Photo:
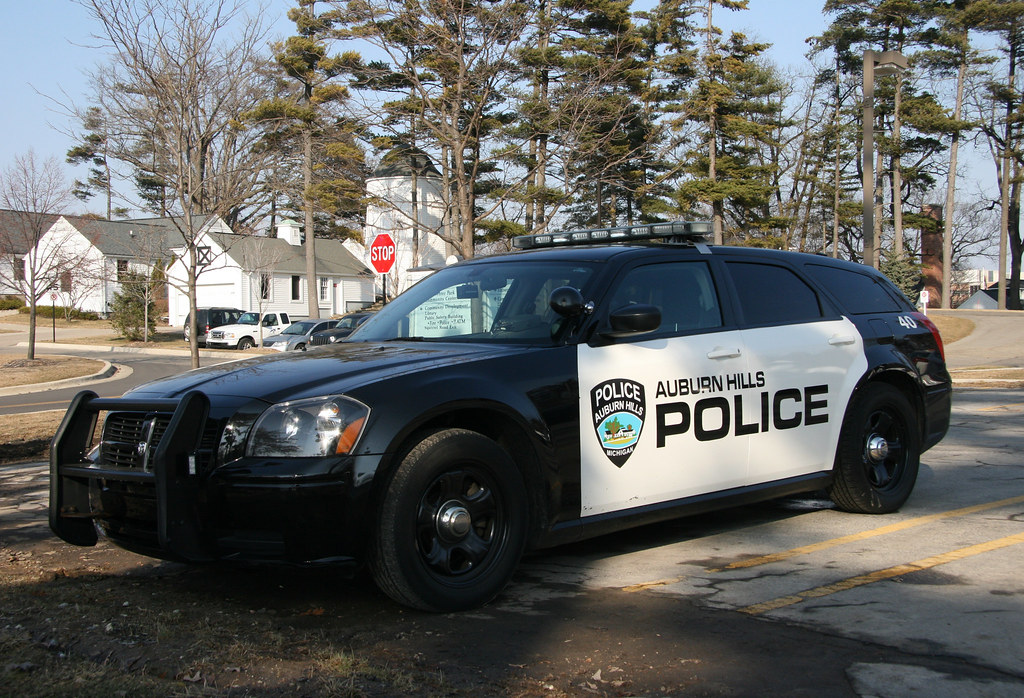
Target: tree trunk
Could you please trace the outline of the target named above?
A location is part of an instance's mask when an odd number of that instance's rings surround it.
[[[952,225],[955,202],[955,188],[960,131],[958,130],[953,133],[951,142],[944,214],[943,247],[942,256],[942,290],[941,307],[945,309],[951,308],[952,235]],[[958,71],[954,112],[954,121],[959,122],[962,115],[963,96],[966,71],[966,56],[959,65]]]
[[[307,291],[308,297],[307,301],[308,317],[313,318],[319,317],[319,298],[316,274],[316,260],[314,226],[314,205],[312,193],[313,177],[312,148],[312,134],[311,127],[307,125],[303,130],[302,138],[303,142],[303,174],[304,194],[303,198],[304,214]]]
[[[901,71],[896,78],[896,89],[894,101],[893,136],[895,151],[892,157],[892,205],[894,230],[893,251],[896,258],[902,257],[904,249],[903,230],[901,149],[901,116],[902,90],[904,79]]]

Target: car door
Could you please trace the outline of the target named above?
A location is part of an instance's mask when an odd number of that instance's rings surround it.
[[[650,333],[608,338],[608,319],[600,320],[597,339],[578,347],[581,460],[581,517],[595,515],[680,499],[744,484],[747,471],[747,440],[736,436],[731,394],[738,383],[750,381],[738,331],[724,311],[709,259],[681,260],[642,264],[621,271],[601,304],[604,315],[632,306],[653,305],[661,311],[661,327]]]
[[[743,393],[743,423],[751,425],[751,455],[749,483],[756,484],[831,470],[845,408],[856,385],[868,367],[862,338],[855,325],[824,299],[792,268],[757,260],[731,260],[726,263],[740,315],[742,341],[755,386]]]

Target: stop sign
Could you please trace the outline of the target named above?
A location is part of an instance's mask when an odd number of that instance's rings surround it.
[[[389,272],[394,264],[396,255],[396,244],[389,234],[383,233],[376,236],[370,247],[370,260],[371,264],[378,273],[385,274]]]

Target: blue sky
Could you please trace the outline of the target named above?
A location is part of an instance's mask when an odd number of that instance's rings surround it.
[[[84,72],[102,61],[105,54],[91,37],[94,26],[85,9],[70,0],[0,0],[0,63],[7,67],[0,74],[0,92],[6,105],[0,113],[0,170],[10,165],[15,156],[33,149],[38,159],[54,156],[62,160],[73,142],[60,131],[72,126],[60,106],[61,102],[87,103],[88,85]],[[726,30],[743,30],[749,37],[774,44],[768,56],[781,66],[803,67],[806,46],[804,38],[823,31],[825,21],[821,13],[822,0],[750,0],[750,10],[737,12],[717,9],[715,23]],[[289,0],[266,0],[267,10],[282,19],[277,25],[279,36],[285,35],[292,26],[285,16],[287,9],[295,4]],[[69,178],[82,175],[68,167]]]

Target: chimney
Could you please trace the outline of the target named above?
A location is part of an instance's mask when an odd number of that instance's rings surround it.
[[[277,237],[284,240],[292,245],[298,246],[302,244],[302,238],[300,225],[296,222],[288,219],[282,219],[277,226]]]

